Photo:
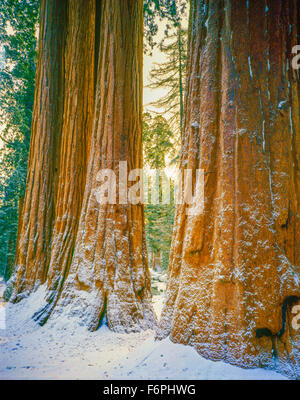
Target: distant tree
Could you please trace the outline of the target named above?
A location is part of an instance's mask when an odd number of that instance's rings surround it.
[[[181,20],[186,11],[188,1],[182,0],[144,0],[145,45],[146,51],[156,46],[160,46],[161,51],[166,55],[167,59],[166,63],[156,64],[150,74],[150,88],[168,88],[167,94],[151,104],[159,109],[156,118],[152,119],[150,114],[144,114],[144,160],[146,165],[156,169],[163,168],[165,164],[165,157],[167,153],[173,156],[173,162],[179,158],[176,149],[182,133],[183,107],[183,98],[186,62],[187,31],[182,29]],[[147,242],[151,257],[151,264],[154,269],[167,268],[169,257],[174,215],[174,202],[168,205],[148,205],[145,211]],[[165,38],[159,43],[155,43],[155,36],[158,31],[158,20],[167,20],[165,31]],[[169,123],[159,115],[162,111],[169,116]],[[180,132],[179,136],[171,132]],[[161,178],[155,176],[156,180]]]
[[[180,138],[182,135],[183,112],[184,84],[185,80],[187,52],[187,30],[183,29],[180,22],[176,25],[175,30],[169,37],[169,35],[160,43],[160,50],[167,56],[167,61],[160,63],[155,63],[150,73],[150,83],[148,87],[153,89],[162,88],[167,88],[167,94],[151,104],[159,109],[163,110],[166,115],[169,115],[168,121],[173,128],[180,132]]]
[[[5,274],[7,280],[11,274],[13,265],[18,226],[18,216],[25,190],[26,177],[34,93],[35,70],[36,60],[36,30],[39,12],[39,0],[34,0],[0,0],[0,41],[1,45],[0,60],[0,185],[0,275]]]
[[[166,165],[166,156],[174,154],[173,145],[174,135],[167,121],[163,116],[159,115],[154,117],[149,113],[144,113],[143,118],[143,133],[144,155],[144,160],[145,164],[151,168],[156,169],[164,168]]]
[[[147,243],[151,259],[151,265],[153,269],[158,270],[162,268],[166,269],[168,264],[169,255],[169,251],[171,243],[174,213],[173,189],[171,185],[170,204],[162,204],[162,183],[163,176],[160,176],[159,171],[163,169],[166,165],[166,157],[174,155],[174,145],[173,147],[174,135],[165,118],[159,115],[152,117],[150,113],[145,113],[143,120],[144,161],[145,166],[156,170],[153,178],[158,186],[159,204],[148,204],[145,211],[145,216]],[[148,197],[151,199],[151,192]]]
[[[158,43],[155,42],[155,36],[158,31],[158,21],[163,19],[169,21],[166,25],[165,34],[168,35],[168,31],[179,24],[182,17],[182,15],[186,12],[188,0],[144,0],[144,7],[143,11],[144,15],[144,23],[145,51],[147,52],[152,50]]]

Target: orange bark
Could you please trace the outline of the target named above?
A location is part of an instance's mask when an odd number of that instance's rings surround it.
[[[96,329],[105,313],[111,329],[121,331],[153,327],[156,321],[151,304],[150,276],[148,268],[144,223],[144,210],[142,205],[99,206],[94,192],[98,185],[97,176],[100,169],[111,168],[118,172],[119,161],[127,161],[129,170],[142,167],[142,34],[143,30],[142,9],[142,0],[116,0],[103,2],[99,0],[71,0],[64,2],[44,0],[41,5],[41,34],[28,180],[18,248],[14,291],[12,301],[19,300],[41,284],[47,281],[47,305],[35,314],[34,318],[42,324],[46,322],[56,305],[59,314],[63,305],[71,303],[71,309],[77,311],[90,329]],[[94,96],[97,100],[94,110]]]
[[[291,328],[291,307],[300,300],[299,185],[300,130],[299,117],[299,79],[296,71],[291,68],[291,50],[299,37],[299,2],[278,0],[241,2],[237,0],[224,1],[192,0],[183,146],[181,162],[182,168],[203,169],[205,176],[204,212],[197,216],[186,216],[186,206],[178,206],[171,253],[166,301],[159,326],[158,337],[170,336],[173,341],[192,345],[205,357],[247,367],[262,366],[274,367],[293,376],[299,376],[300,333]]]
[[[151,328],[156,323],[151,304],[150,273],[148,269],[145,237],[143,205],[99,205],[94,192],[98,187],[97,176],[100,169],[109,168],[118,173],[119,161],[127,161],[128,170],[142,167],[142,45],[143,37],[142,0],[114,0],[101,3],[101,23],[99,35],[99,50],[94,125],[84,199],[74,255],[69,275],[56,309],[58,315],[66,307],[70,314],[78,317],[91,330],[97,329],[104,315],[106,315],[109,327],[116,331],[127,331]]]
[[[55,2],[41,1],[40,43],[36,82],[36,88],[26,195],[22,214],[20,218],[16,260],[16,273],[13,279],[15,287],[10,301],[17,301],[27,295],[35,288],[47,281],[48,293],[47,299],[50,304],[35,316],[42,322],[46,320],[57,299],[68,271],[73,253],[83,197],[94,108],[95,54],[95,25],[96,19],[95,0],[74,0]]]
[[[55,0],[51,1],[41,0],[40,34],[34,107],[27,179],[27,186],[19,229],[19,236],[17,245],[15,262],[16,266],[13,278],[14,288],[11,300],[16,301],[27,295],[36,287],[45,282],[49,260],[53,225],[54,204],[57,188],[57,168],[63,115],[64,83],[64,64],[63,60],[66,32],[67,0]]]
[[[60,148],[60,159],[57,196],[55,202],[54,225],[51,246],[51,252],[47,277],[48,301],[47,306],[38,312],[34,317],[41,323],[45,323],[55,305],[63,285],[64,281],[68,273],[73,254],[84,192],[89,148],[92,129],[94,105],[94,79],[95,71],[94,67],[95,37],[95,0],[69,0],[68,7],[68,31],[66,41],[64,86],[65,90],[64,105],[64,112]]]

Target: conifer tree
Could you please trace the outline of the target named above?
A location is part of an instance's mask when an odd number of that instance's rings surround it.
[[[3,0],[0,4],[0,162],[0,270],[0,274],[4,274],[7,281],[10,277],[13,270],[18,227],[18,217],[21,211],[25,189],[28,156],[34,92],[34,86],[36,55],[36,31],[39,13],[39,0],[21,0],[17,2],[10,0]]]

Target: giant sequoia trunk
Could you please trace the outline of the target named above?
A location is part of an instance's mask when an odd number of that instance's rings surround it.
[[[95,194],[98,185],[97,176],[101,168],[110,168],[118,173],[119,161],[126,161],[128,170],[142,167],[142,39],[143,25],[141,0],[115,0],[111,1],[81,0],[57,1],[44,0],[41,5],[41,34],[34,115],[27,187],[24,210],[21,220],[21,230],[18,245],[15,285],[12,301],[19,300],[41,284],[47,281],[47,306],[38,311],[33,317],[42,324],[48,319],[59,298],[69,272],[71,273],[64,289],[62,301],[58,305],[71,303],[90,329],[96,329],[103,315],[107,314],[109,326],[115,330],[135,330],[154,326],[155,320],[151,304],[150,278],[146,252],[143,208],[142,204],[98,205]],[[97,92],[97,101],[94,116],[94,97]],[[89,143],[94,119],[93,138]],[[87,175],[88,157],[90,161]],[[80,229],[76,240],[78,225]]]
[[[97,177],[101,169],[110,168],[118,174],[119,161],[126,161],[128,170],[142,167],[142,35],[143,29],[142,0],[73,0],[63,1],[43,0],[41,4],[41,34],[28,179],[18,244],[15,284],[12,302],[21,299],[42,283],[47,282],[47,305],[33,316],[41,324],[45,323],[56,305],[58,315],[66,305],[69,313],[79,316],[90,329],[96,329],[106,313],[109,326],[114,330],[123,331],[151,328],[156,323],[151,304],[150,276],[148,271],[144,223],[144,212],[142,204],[104,205],[98,204],[95,194],[98,186]],[[97,101],[94,108],[95,93]]]
[[[47,279],[48,294],[47,298],[48,304],[46,308],[37,313],[35,317],[41,323],[45,322],[54,306],[60,293],[72,259],[84,192],[87,167],[88,154],[93,121],[94,101],[94,79],[95,25],[96,18],[95,0],[68,0],[68,27],[65,52],[64,99],[64,112],[60,146],[58,150],[60,156],[57,196],[56,196],[51,249]]]
[[[93,132],[85,192],[74,255],[69,275],[56,308],[56,313],[66,312],[79,318],[92,330],[97,328],[106,313],[109,328],[116,331],[128,331],[154,327],[155,321],[151,301],[150,277],[147,262],[144,224],[143,205],[119,204],[98,204],[95,193],[99,185],[97,177],[100,170],[108,168],[114,170],[118,176],[119,161],[127,162],[128,170],[142,167],[142,47],[143,33],[142,0],[115,0],[101,2],[101,18],[95,112]]]
[[[178,206],[171,252],[167,296],[157,337],[170,336],[173,341],[193,345],[202,355],[215,360],[221,359],[242,366],[275,366],[293,375],[299,374],[300,334],[291,327],[291,306],[300,300],[300,251],[299,234],[300,170],[299,75],[291,67],[292,47],[299,42],[299,3],[295,0],[247,1],[231,0],[193,0],[191,10],[188,67],[182,159],[182,168],[203,169],[205,176],[203,214],[187,216],[185,205]]]
[[[40,34],[34,107],[27,179],[27,187],[19,229],[15,263],[14,288],[11,300],[16,301],[28,294],[36,287],[45,282],[49,262],[53,224],[54,209],[57,186],[60,141],[63,121],[64,77],[64,58],[67,18],[67,0],[41,0]]]
[[[41,7],[40,38],[31,144],[26,193],[17,247],[15,285],[11,300],[16,301],[27,295],[35,288],[47,281],[49,307],[37,316],[44,323],[60,292],[72,258],[84,191],[89,146],[92,127],[94,103],[95,16],[95,0],[62,0],[57,1],[42,0]]]

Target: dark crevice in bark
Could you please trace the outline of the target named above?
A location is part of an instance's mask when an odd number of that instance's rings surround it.
[[[280,331],[274,334],[273,334],[269,328],[260,328],[256,329],[256,337],[259,338],[266,337],[270,337],[272,340],[272,344],[274,338],[281,338],[284,334],[286,330],[286,324],[288,307],[291,307],[297,303],[300,299],[300,297],[296,296],[290,296],[286,298],[285,299],[282,306],[282,325]]]
[[[277,335],[279,338],[282,337],[286,329],[286,319],[287,315],[288,307],[291,307],[297,303],[300,298],[300,297],[294,296],[289,296],[284,300],[282,308],[282,325],[281,329],[278,333]]]
[[[99,319],[98,325],[97,325],[95,330],[97,330],[102,326],[107,315],[107,296],[105,296],[103,308],[102,312]],[[89,329],[92,331],[94,331],[94,329]],[[107,323],[108,325],[108,321],[106,321]]]

